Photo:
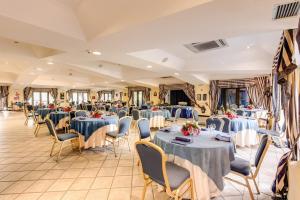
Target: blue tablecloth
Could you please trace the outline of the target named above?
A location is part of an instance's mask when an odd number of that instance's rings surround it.
[[[259,127],[257,120],[255,119],[239,117],[231,120],[230,124],[231,128],[231,132],[232,131],[236,133],[240,131],[247,130],[245,129],[250,129],[257,130]]]
[[[59,124],[59,121],[64,118],[69,116],[69,113],[67,112],[60,111],[56,112],[52,112],[49,114],[49,118],[51,119],[55,126]]]
[[[113,112],[118,114],[121,110],[123,110],[127,112],[128,112],[128,107],[120,107],[122,108],[115,107],[111,107],[109,110],[109,112]]]
[[[172,117],[175,117],[176,110],[179,108],[181,108],[181,113],[180,118],[186,118],[186,119],[194,117],[192,115],[193,108],[188,106],[174,106],[176,107],[172,107]]]
[[[44,108],[39,108],[36,110],[36,114],[37,112],[41,117],[43,119],[51,112],[55,110],[56,109]]]
[[[267,110],[259,109],[251,109],[243,108],[239,108],[234,111],[238,112],[239,111],[243,113],[243,116],[250,117],[251,117],[255,116],[257,112],[266,112],[267,114]]]
[[[154,143],[161,147],[165,152],[167,154],[172,154],[181,158],[188,160],[195,165],[199,166],[203,172],[205,172],[221,191],[224,188],[223,177],[230,172],[230,162],[234,160],[234,145],[229,142],[218,141],[215,139],[215,135],[222,132],[215,131],[215,133],[210,133],[207,131],[201,131],[200,136],[195,136],[187,137],[192,139],[192,143],[186,145],[182,145],[176,144],[169,142],[177,136],[182,136],[182,133],[173,131],[167,132],[158,131],[154,138]]]
[[[71,120],[71,129],[73,129],[77,132],[81,134],[85,137],[85,141],[87,141],[90,136],[98,129],[104,126],[112,124],[117,124],[118,122],[118,118],[115,116],[103,116],[101,120],[101,118],[88,118],[76,117]]]
[[[145,118],[149,119],[154,117],[155,116],[162,116],[166,119],[169,119],[171,117],[171,113],[167,110],[160,110],[156,111],[148,110],[141,110],[140,112],[140,116],[143,118]]]

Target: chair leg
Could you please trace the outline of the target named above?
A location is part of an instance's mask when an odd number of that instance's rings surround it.
[[[144,186],[142,196],[142,200],[146,199],[145,198],[146,193],[148,184],[146,183],[148,182],[144,181]]]
[[[253,200],[254,200],[254,196],[250,185],[249,182],[250,181],[246,178],[245,177],[246,184],[250,195],[250,199]]]
[[[57,157],[57,161],[58,163],[61,153],[64,142],[62,142],[60,147],[59,152]]]
[[[130,146],[129,140],[130,139],[126,138],[128,144],[128,148],[130,152],[131,151]]]
[[[37,137],[37,133],[38,131],[39,125],[36,125],[36,127],[34,133],[35,137]]]
[[[27,116],[24,124],[24,125],[28,125],[28,118]]]
[[[50,157],[52,157],[54,148],[56,143],[57,142],[53,142],[52,149],[51,147]]]
[[[117,157],[115,147],[115,141],[113,139],[112,144],[115,156],[116,157]]]
[[[253,181],[256,188],[258,194],[260,194],[260,191],[255,179],[253,177]]]
[[[81,155],[81,142],[79,136],[78,139],[78,141],[79,151]]]
[[[190,188],[191,196],[191,200],[194,200],[194,190],[193,181],[191,178],[190,183]]]

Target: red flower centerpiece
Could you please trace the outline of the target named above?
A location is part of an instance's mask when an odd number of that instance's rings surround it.
[[[248,111],[249,110],[250,110],[254,109],[254,106],[250,104],[247,106]]]
[[[159,108],[155,106],[156,107],[152,107],[152,111],[158,111],[159,109]]]
[[[70,112],[71,111],[71,107],[66,107],[62,109],[64,110],[62,111],[66,112]]]
[[[237,116],[233,111],[229,110],[227,110],[225,114],[225,116],[226,114],[228,118],[231,119],[237,118]]]
[[[51,104],[48,105],[48,108],[51,109],[55,109],[55,105],[51,103]]]
[[[98,111],[94,111],[96,112],[93,112],[92,117],[95,118],[101,118],[102,114],[102,113]]]
[[[199,135],[200,133],[200,128],[197,123],[191,122],[187,121],[189,122],[187,122],[184,124],[183,125],[181,131],[184,136],[195,135]]]

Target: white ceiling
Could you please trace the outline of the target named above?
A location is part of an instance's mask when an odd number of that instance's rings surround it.
[[[245,78],[270,73],[274,56],[282,30],[289,28],[296,28],[298,23],[298,17],[294,17],[273,21],[272,17],[273,5],[288,2],[287,0],[185,0],[139,0],[123,1],[113,0],[109,1],[101,0],[0,0],[0,83],[11,84],[15,86],[22,86],[26,85],[73,88],[93,88],[97,89],[122,88],[131,85],[158,86],[159,83],[172,84],[186,81],[195,84],[202,84],[214,79]],[[218,39],[225,39],[229,46],[225,48],[213,50],[201,53],[194,53],[185,48],[184,44],[195,42],[203,42]],[[88,54],[87,50],[101,51],[101,55]],[[170,79],[162,79],[166,76],[174,76]],[[164,57],[168,58],[167,62],[161,62]],[[53,61],[53,65],[46,64]]]

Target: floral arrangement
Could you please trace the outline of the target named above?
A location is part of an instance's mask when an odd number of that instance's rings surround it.
[[[48,105],[48,108],[53,109],[55,108],[55,105],[51,103],[51,104]]]
[[[103,113],[99,111],[95,111],[92,113],[92,117],[95,118],[101,118],[103,114]]]
[[[200,133],[200,128],[197,123],[193,122],[189,122],[189,121],[185,123],[184,123],[182,127],[181,131],[184,136],[195,135],[199,135]]]
[[[71,111],[71,107],[64,107],[63,110],[65,112],[70,112]]]
[[[152,106],[152,111],[158,111],[160,109],[156,106],[154,106],[153,108]]]
[[[250,104],[247,106],[248,111],[249,110],[251,110],[255,108],[254,105]]]
[[[230,110],[228,110],[225,112],[225,116],[226,114],[228,118],[232,119],[237,118],[237,117],[236,113]]]

